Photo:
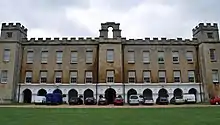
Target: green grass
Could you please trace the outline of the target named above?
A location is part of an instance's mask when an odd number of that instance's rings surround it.
[[[78,109],[66,109],[62,108],[52,109],[47,108],[47,109],[41,108],[43,109],[31,108],[0,108],[0,124],[3,125],[204,125],[219,124],[220,118],[220,107],[208,107],[206,108],[158,108],[154,108],[124,109],[117,108],[113,109],[106,109],[102,108],[94,109],[84,109],[86,108]]]

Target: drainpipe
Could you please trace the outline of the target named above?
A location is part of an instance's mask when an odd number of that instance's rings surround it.
[[[96,84],[96,103],[98,101],[97,97],[98,99],[98,89],[99,75],[99,44],[98,42],[97,49],[97,53],[96,51],[97,55],[96,53],[97,65],[96,63],[97,67],[96,70],[97,68],[96,75],[96,79],[97,77]]]
[[[125,82],[124,69],[125,69],[124,66],[124,46],[125,45],[121,44],[121,47],[122,51],[121,49],[122,53],[122,78],[123,90],[124,104],[125,102]]]
[[[202,77],[199,76],[201,76],[200,73],[202,73],[200,69],[199,56],[200,56],[199,53],[199,48],[200,47],[196,46],[196,52],[197,62],[196,66],[197,64],[196,70],[197,68],[197,77],[199,78],[200,82],[199,86],[200,90],[200,99],[202,103],[203,101],[202,95],[203,97],[202,88],[202,84],[201,86],[203,79],[202,81]]]

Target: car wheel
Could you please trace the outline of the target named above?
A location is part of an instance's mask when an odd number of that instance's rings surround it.
[[[214,103],[217,105],[220,103],[218,102]]]

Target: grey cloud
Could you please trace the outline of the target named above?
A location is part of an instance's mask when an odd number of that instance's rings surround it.
[[[2,22],[6,22],[10,21],[11,22],[13,21],[20,22],[28,28],[38,28],[46,30],[52,30],[57,31],[62,35],[68,36],[77,35],[84,34],[82,35],[88,36],[92,35],[87,28],[81,25],[80,26],[80,22],[73,22],[69,20],[65,17],[65,7],[71,6],[72,7],[82,8],[89,7],[89,4],[85,1],[87,0],[67,0],[63,1],[57,0],[21,0],[17,1],[11,0],[1,0],[0,10],[0,14],[2,18],[0,20]]]

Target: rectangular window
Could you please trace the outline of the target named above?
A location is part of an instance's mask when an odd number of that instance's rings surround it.
[[[213,49],[208,50],[210,51],[210,60],[212,61],[216,61],[216,51],[217,50]]]
[[[173,51],[172,54],[173,59],[173,63],[179,63],[179,52],[177,51]]]
[[[128,74],[128,83],[135,83],[136,81],[136,76],[135,78],[136,74],[135,71],[129,71]]]
[[[143,51],[143,56],[142,54],[143,58],[143,63],[150,63],[150,52],[148,51]]]
[[[26,71],[25,83],[32,83],[32,72],[30,71]]]
[[[187,63],[188,61],[189,63],[193,62],[193,52],[192,51],[187,51],[186,54]]]
[[[86,71],[85,75],[86,75],[85,79],[85,83],[93,83],[93,76],[91,75],[93,75],[91,71]]]
[[[143,79],[144,83],[151,83],[151,72],[149,71],[144,71],[143,74]]]
[[[62,51],[57,51],[56,54],[56,63],[62,63],[63,53]]]
[[[173,72],[174,78],[174,82],[176,83],[180,83],[181,81],[181,76],[180,71],[175,71]]]
[[[159,83],[166,83],[166,72],[164,71],[159,71]]]
[[[91,50],[87,50],[86,53],[86,63],[92,63],[93,61],[93,51]]]
[[[194,71],[188,71],[188,80],[189,82],[193,82],[194,84],[195,80],[195,75]]]
[[[7,83],[8,81],[8,71],[6,70],[2,70],[1,73],[1,78],[0,76],[1,82],[2,83]]]
[[[34,59],[33,55],[34,57],[34,52],[32,51],[28,51],[27,54],[27,63],[33,63],[33,57]]]
[[[10,61],[10,49],[4,49],[3,57],[3,61],[8,62]]]
[[[106,54],[107,58],[107,62],[114,62],[114,50],[112,49],[108,49],[107,52],[107,56]]]
[[[47,71],[41,71],[40,74],[40,83],[47,83]]]
[[[55,71],[55,83],[62,83],[62,71]]]
[[[71,54],[71,63],[72,63],[76,64],[78,61],[78,52],[76,51],[72,51]]]
[[[219,82],[219,77],[218,70],[212,70],[212,79],[214,84],[218,84]]]
[[[106,83],[114,83],[114,71],[107,71],[106,76],[107,74],[106,79]]]
[[[208,32],[210,33],[207,33],[207,37],[210,39],[213,39],[214,37],[212,32]]]
[[[48,61],[48,51],[42,51],[41,54],[41,63],[47,63]]]
[[[77,71],[70,71],[70,83],[75,83],[73,84],[77,83],[77,78],[78,74]]]
[[[129,50],[128,53],[128,63],[135,63],[135,52],[131,50]]]
[[[164,52],[162,51],[158,51],[158,62],[159,64],[163,64],[165,60],[164,57]]]

